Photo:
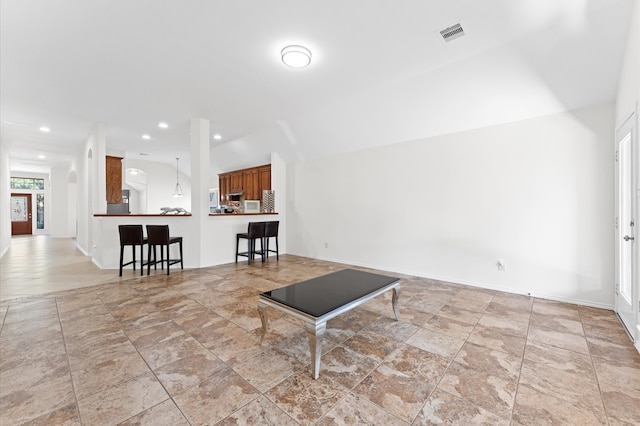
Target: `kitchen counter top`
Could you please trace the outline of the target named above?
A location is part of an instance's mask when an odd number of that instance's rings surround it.
[[[175,214],[162,214],[158,213],[150,214],[125,214],[127,213],[122,214],[118,213],[119,214],[94,214],[93,217],[189,217],[193,215],[191,213]]]
[[[248,216],[267,215],[278,215],[278,213],[210,213],[209,216]]]
[[[273,220],[283,221],[285,214],[211,214],[212,217],[203,217],[199,219],[197,215],[126,214],[107,215],[103,214],[97,214],[92,218],[93,234],[93,240],[92,261],[102,269],[118,269],[120,251],[119,226],[125,224],[156,225],[170,225],[170,235],[183,237],[184,263],[185,268],[199,268],[235,262],[235,258],[237,234],[247,232],[248,224],[255,221],[268,221]],[[286,233],[286,228],[281,225],[280,230],[281,241],[280,254],[285,253],[286,248],[284,240]],[[131,260],[131,254],[129,250],[125,250],[125,257]],[[175,256],[176,247],[172,247]]]
[[[94,214],[93,217],[189,217],[193,215],[191,213],[181,214],[161,214],[157,213],[151,214],[119,214]],[[209,216],[213,216],[217,217],[222,216],[247,216],[270,215],[278,215],[278,213],[210,213]]]

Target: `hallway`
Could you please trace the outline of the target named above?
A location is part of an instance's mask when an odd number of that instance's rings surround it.
[[[68,238],[52,238],[45,235],[31,236],[12,236],[11,246],[0,260],[0,301],[9,300],[22,297],[39,295],[95,285],[119,279],[117,270],[102,270],[92,263],[91,258],[83,254],[76,246],[75,240]]]

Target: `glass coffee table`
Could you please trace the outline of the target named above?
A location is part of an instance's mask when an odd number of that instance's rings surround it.
[[[314,379],[318,379],[320,368],[320,361],[322,349],[322,338],[325,332],[327,321],[360,305],[389,290],[393,290],[392,301],[392,306],[395,317],[399,320],[397,304],[400,289],[399,278],[392,277],[351,269],[346,269],[340,271],[259,294],[258,309],[262,324],[262,334],[261,343],[265,336],[268,326],[266,307],[271,307],[288,314],[301,320],[305,323],[310,349],[312,374]]]

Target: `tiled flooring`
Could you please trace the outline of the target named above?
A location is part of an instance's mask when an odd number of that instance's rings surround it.
[[[265,263],[231,265],[140,277],[129,269],[121,280],[115,271],[102,271],[112,280],[92,286],[0,302],[0,424],[117,424],[180,425],[221,424],[324,425],[529,424],[640,424],[640,357],[612,312],[405,276],[399,301],[400,322],[394,321],[389,293],[329,322],[318,381],[310,378],[307,336],[298,321],[269,309],[270,328],[264,343],[260,345],[257,293],[344,268],[339,264],[286,255],[278,262],[272,257]],[[57,279],[45,262],[29,267],[43,281]],[[79,272],[77,285],[86,285],[87,275]],[[62,252],[42,254],[44,260]]]
[[[118,278],[118,272],[101,270],[92,263],[91,258],[84,255],[76,247],[75,240],[64,238],[52,238],[42,235],[40,236],[21,236],[12,238],[11,246],[5,255],[0,258],[0,300],[4,300],[77,288],[108,282]]]

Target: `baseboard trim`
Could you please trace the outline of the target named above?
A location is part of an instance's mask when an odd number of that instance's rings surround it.
[[[112,269],[110,268],[106,268],[99,262],[94,258],[92,258],[92,263],[93,263],[100,269]]]
[[[531,296],[537,298],[549,300],[578,305],[614,311],[615,309],[614,305],[610,304],[604,304],[596,302],[581,300],[583,299],[576,299],[553,295],[532,293]]]
[[[463,285],[479,288],[504,292],[513,294],[517,294],[542,299],[555,301],[589,307],[614,311],[615,308],[613,304],[606,304],[578,299],[570,298],[562,296],[542,293],[532,293],[517,289],[506,287],[491,285],[484,283],[452,279],[451,277],[437,276],[424,276],[413,271],[398,271],[391,268],[387,268],[383,265],[364,264],[356,262],[326,258],[319,259],[338,263],[349,264],[356,266],[381,270],[408,276],[412,276]]]

